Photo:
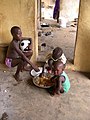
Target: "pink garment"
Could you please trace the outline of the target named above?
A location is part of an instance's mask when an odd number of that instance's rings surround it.
[[[8,58],[5,59],[5,63],[10,69],[11,67],[12,59]]]

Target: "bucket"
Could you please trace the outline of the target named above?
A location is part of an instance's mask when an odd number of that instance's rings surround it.
[[[67,21],[63,16],[60,20],[60,27],[66,28],[67,24]]]

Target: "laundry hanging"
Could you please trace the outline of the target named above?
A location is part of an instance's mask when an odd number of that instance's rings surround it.
[[[60,0],[56,0],[55,3],[55,5],[53,13],[53,17],[54,19],[58,19],[59,17],[60,5]]]

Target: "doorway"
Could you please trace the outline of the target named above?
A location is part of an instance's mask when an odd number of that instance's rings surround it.
[[[55,4],[56,0],[40,0],[40,2],[38,12],[39,19],[38,20],[38,52],[38,61],[44,61],[47,57],[50,52],[57,46],[62,48],[68,60],[70,61],[74,59],[74,51],[76,38],[77,30],[78,21],[79,7],[79,1],[81,0],[70,0],[68,4],[68,0],[61,0],[60,3],[60,11],[59,18],[59,22],[58,24],[56,19],[53,19],[53,13],[55,6]]]

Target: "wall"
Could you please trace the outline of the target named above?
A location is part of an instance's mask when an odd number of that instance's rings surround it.
[[[89,14],[90,10],[90,0],[81,0],[80,7],[79,23],[78,26],[77,39],[75,52],[75,56],[74,63],[76,67],[77,70],[86,72],[90,72],[90,12]]]
[[[33,41],[33,46],[34,54],[32,60],[35,61],[38,54],[38,49],[37,30],[37,0],[0,0],[0,44],[3,43],[8,43],[10,42],[12,38],[10,34],[10,30],[13,25],[17,25],[20,26],[23,32],[23,36],[28,36],[32,37]],[[90,0],[83,0],[82,2],[81,0],[80,11],[79,22],[77,35],[77,39],[75,52],[75,56],[74,63],[77,69],[77,70],[81,71],[90,72],[90,24],[90,15],[89,13],[90,9],[89,4],[90,6]],[[36,6],[36,10],[35,8]]]
[[[3,43],[9,43],[11,41],[12,37],[10,33],[10,30],[13,25],[17,25],[21,27],[23,34],[23,36],[28,36],[32,37],[33,41],[33,48],[34,52],[33,59],[37,59],[34,57],[36,57],[37,51],[37,47],[34,45],[38,44],[36,40],[35,42],[36,37],[35,39],[36,36],[35,31],[37,23],[36,25],[35,21],[36,23],[35,12],[35,7],[38,7],[35,5],[37,5],[35,1],[37,0],[0,0],[0,44]]]
[[[68,0],[60,0],[60,16],[59,14],[60,18],[60,19],[64,18],[68,21],[66,22],[74,20],[74,18],[78,18],[79,5],[79,1],[81,0],[69,0],[69,3]],[[52,14],[52,18],[53,16],[53,12],[55,4],[55,1],[57,0],[42,0],[40,1],[44,2],[45,8],[46,13],[47,11],[46,12],[48,5],[49,5],[53,6],[51,14]],[[48,19],[47,15],[46,17],[45,15],[46,19]]]
[[[48,7],[48,5],[53,5],[55,2],[55,0],[42,0],[40,1],[44,2],[45,7]]]
[[[78,18],[79,5],[79,1],[81,0],[68,0],[70,1],[66,0],[60,0],[60,17],[64,17],[67,21],[71,21],[75,19],[73,18]]]

